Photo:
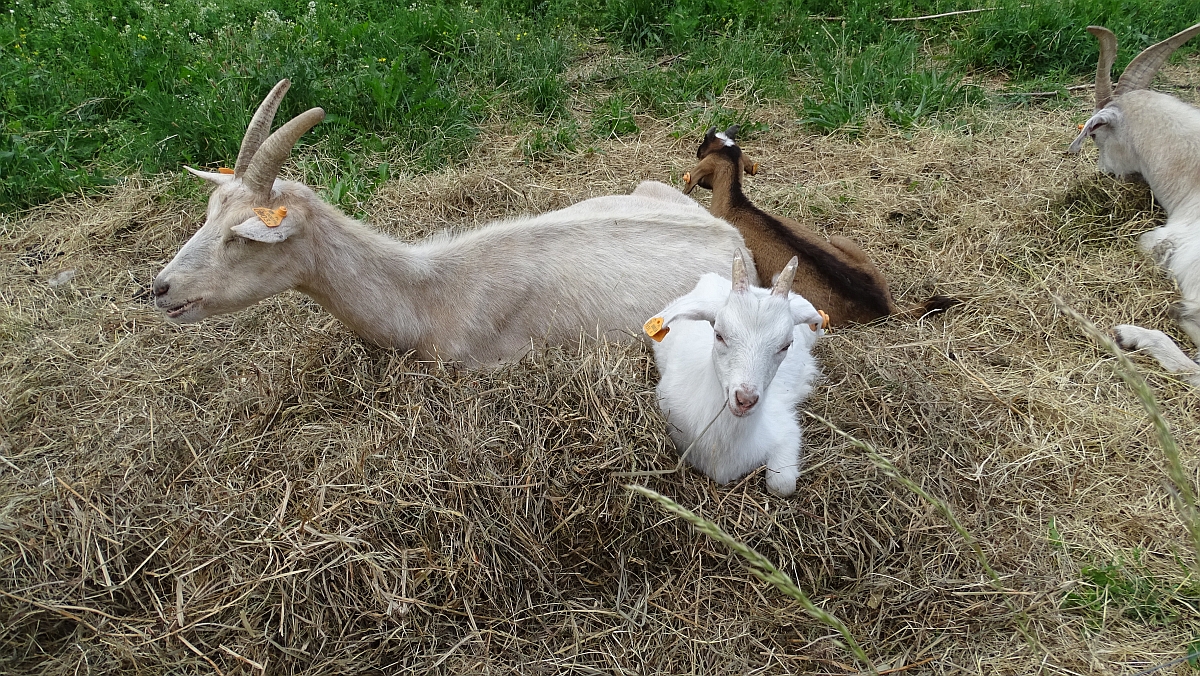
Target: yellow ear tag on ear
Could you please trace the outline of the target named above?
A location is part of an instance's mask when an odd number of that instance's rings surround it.
[[[825,311],[818,309],[817,312],[822,318],[822,322],[818,324],[818,323],[809,324],[810,329],[814,331],[814,332],[821,328],[829,329],[830,323],[829,315]]]
[[[233,169],[230,169],[225,167],[221,167],[217,169],[217,173],[223,174],[227,174],[231,175],[235,173]]]
[[[682,179],[685,184],[689,182],[690,182],[691,178],[690,176],[690,172],[685,172],[685,173],[682,177]]]
[[[644,323],[643,330],[648,336],[656,342],[661,342],[665,336],[669,333],[670,329],[663,326],[665,320],[661,317],[654,317]]]
[[[287,214],[287,210],[285,206],[281,206],[276,209],[271,209],[263,207],[257,207],[252,210],[267,227],[278,227]]]
[[[760,164],[756,162],[752,165],[750,173],[752,175],[756,175],[759,169]]]

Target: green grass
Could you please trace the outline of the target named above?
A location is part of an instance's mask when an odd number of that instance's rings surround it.
[[[1120,65],[1138,49],[1186,26],[1200,16],[1200,0],[1163,4],[1151,0],[1011,1],[1007,10],[896,24],[886,20],[970,8],[965,1],[607,0],[422,0],[406,5],[373,0],[237,0],[230,2],[138,4],[106,0],[14,1],[0,18],[0,208],[22,207],[102,185],[132,171],[174,171],[183,163],[210,165],[231,163],[249,117],[264,93],[283,76],[294,82],[279,115],[282,119],[319,104],[329,115],[304,141],[338,149],[339,171],[374,171],[373,158],[386,150],[417,172],[458,160],[472,147],[485,118],[521,129],[532,123],[546,126],[525,145],[531,158],[574,152],[579,128],[600,136],[637,134],[634,113],[700,126],[719,116],[753,122],[752,110],[718,113],[730,99],[751,103],[765,100],[796,107],[799,120],[813,131],[854,133],[871,114],[901,126],[951,118],[965,105],[986,100],[982,90],[964,83],[964,75],[1000,71],[1018,79],[1046,82],[1086,76],[1094,66],[1095,44],[1082,28],[1089,22],[1107,23],[1124,41]],[[567,80],[570,66],[601,42],[625,64],[600,82]],[[596,96],[592,119],[573,120],[571,101]]]
[[[842,35],[834,50],[813,52],[813,71],[818,76],[814,96],[805,96],[801,108],[804,122],[823,131],[856,131],[869,114],[879,113],[898,126],[909,126],[929,118],[950,113],[965,105],[983,100],[982,89],[964,85],[961,76],[926,65],[924,56],[920,53],[918,35],[889,30],[888,39],[861,48]]]
[[[1106,563],[1096,563],[1081,567],[1079,584],[1063,596],[1062,607],[1083,612],[1097,620],[1110,616],[1117,615],[1145,624],[1158,626],[1172,623],[1183,617],[1193,617],[1195,609],[1200,602],[1200,584],[1191,579],[1186,568],[1180,571],[1183,582],[1176,578],[1167,579],[1151,572],[1141,561],[1141,552],[1134,551],[1130,557]]]
[[[20,3],[0,23],[0,44],[5,58],[0,76],[0,98],[5,101],[0,138],[0,203],[31,204],[75,188],[88,187],[135,168],[150,172],[176,169],[180,163],[206,164],[231,162],[251,113],[266,90],[284,76],[294,81],[278,117],[285,119],[312,106],[323,106],[329,115],[307,141],[329,140],[331,148],[355,144],[364,152],[379,152],[386,146],[405,150],[418,168],[429,168],[463,155],[473,144],[479,120],[490,100],[479,92],[502,90],[522,115],[552,116],[562,111],[566,96],[558,77],[571,50],[552,34],[533,39],[530,21],[460,4],[417,5],[396,9],[389,3],[260,2],[158,5],[78,0],[41,8]]]
[[[1083,29],[1094,24],[1107,26],[1118,35],[1118,55],[1113,71],[1118,74],[1137,53],[1200,20],[1200,0],[1186,0],[1168,3],[1148,3],[1117,0],[1066,0],[1062,2],[1028,2],[1020,0],[1004,0],[991,5],[1001,7],[1000,11],[984,13],[969,25],[963,40],[956,44],[954,51],[957,61],[971,68],[1005,72],[1019,80],[1048,76],[1056,78],[1087,75],[1095,72],[1098,49],[1095,39]],[[1195,45],[1180,48],[1179,54],[1190,53]]]
[[[573,119],[549,125],[535,127],[531,135],[522,142],[521,146],[523,154],[526,158],[535,161],[549,159],[560,154],[571,152],[575,150],[579,134],[578,128]]]
[[[628,102],[622,97],[617,94],[606,98],[596,109],[593,114],[592,125],[593,134],[600,138],[615,137],[638,133],[640,130],[633,116]]]

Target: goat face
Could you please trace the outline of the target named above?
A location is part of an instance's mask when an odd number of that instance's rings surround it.
[[[1095,143],[1099,152],[1098,164],[1101,171],[1118,176],[1132,176],[1142,173],[1141,163],[1136,153],[1129,147],[1124,116],[1120,107],[1120,101],[1112,103],[1097,112],[1085,122],[1079,134],[1070,147],[1070,152],[1078,152],[1086,138],[1090,137]],[[1145,92],[1137,92],[1126,96],[1140,94]]]
[[[276,179],[291,150],[300,137],[325,117],[321,108],[310,109],[269,134],[273,118],[291,83],[285,78],[274,87],[257,109],[244,136],[234,169],[227,174],[187,170],[217,186],[209,200],[206,222],[155,279],[151,290],[157,307],[176,323],[196,322],[210,315],[236,311],[297,285],[307,260],[302,248],[309,211],[322,203],[304,184]]]
[[[793,342],[794,324],[786,296],[773,294],[765,297],[758,297],[747,291],[734,290],[725,305],[717,312],[713,322],[714,339],[712,357],[718,379],[725,392],[727,406],[734,415],[740,417],[753,413],[760,398],[764,396]]]
[[[1178,121],[1171,114],[1161,115],[1165,107],[1179,103],[1177,99],[1148,90],[1151,80],[1174,51],[1200,32],[1200,24],[1196,24],[1142,51],[1128,64],[1114,89],[1111,79],[1111,69],[1116,56],[1117,42],[1115,34],[1103,26],[1088,26],[1087,31],[1097,38],[1100,50],[1095,81],[1095,113],[1082,127],[1069,149],[1073,153],[1079,152],[1086,138],[1091,137],[1099,148],[1099,166],[1102,171],[1120,176],[1145,174],[1144,168],[1133,148],[1137,143],[1132,136],[1155,136]],[[1161,119],[1161,125],[1151,121],[1156,118]]]
[[[743,258],[739,251],[734,257],[732,290],[724,300],[706,294],[685,296],[668,308],[662,317],[654,318],[643,327],[654,340],[661,340],[672,322],[682,319],[710,322],[713,330],[712,364],[728,408],[735,416],[742,417],[754,412],[759,401],[763,397],[792,346],[796,327],[801,324],[810,325],[803,329],[818,331],[824,317],[802,296],[789,294],[798,262],[796,256],[786,265],[770,291],[751,287]]]
[[[276,181],[271,198],[265,201],[231,175],[195,171],[188,170],[218,185],[209,200],[206,221],[154,280],[152,290],[156,307],[176,323],[193,323],[211,315],[237,311],[299,284],[303,259],[304,222],[308,212],[306,205],[317,199],[305,185],[288,181]],[[275,226],[268,226],[280,213],[280,206],[287,211]],[[255,207],[268,209],[262,218],[254,211]]]

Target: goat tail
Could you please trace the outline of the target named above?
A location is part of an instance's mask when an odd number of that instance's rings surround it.
[[[962,300],[952,296],[940,295],[933,295],[923,303],[903,312],[904,315],[914,317],[922,317],[930,314],[944,312],[952,307],[963,304]]]

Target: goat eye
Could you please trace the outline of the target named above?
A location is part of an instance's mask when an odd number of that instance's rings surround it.
[[[792,345],[792,343],[789,343],[785,345],[779,350],[779,354],[787,351]]]
[[[719,343],[724,344],[725,340],[722,334],[718,332],[715,333],[715,338]]]

